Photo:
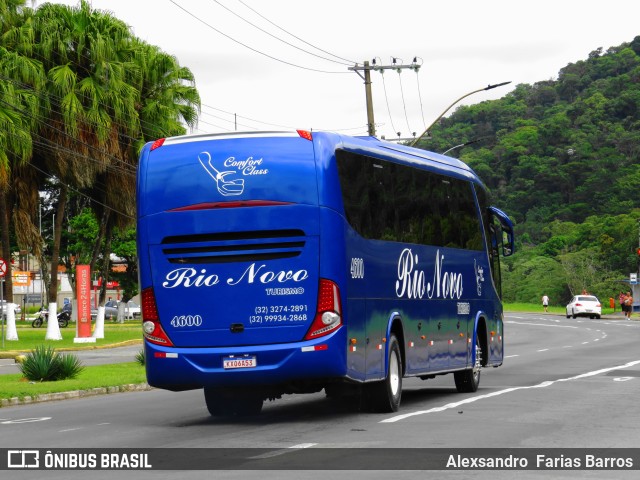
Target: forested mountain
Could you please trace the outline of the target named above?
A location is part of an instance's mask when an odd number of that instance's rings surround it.
[[[638,247],[640,222],[640,35],[631,41],[603,52],[601,47],[590,53],[588,58],[568,65],[559,72],[557,80],[544,80],[533,85],[521,84],[501,99],[458,108],[454,113],[432,129],[430,138],[420,143],[421,148],[443,152],[455,145],[468,144],[449,153],[463,160],[475,169],[491,191],[494,203],[508,212],[517,225],[517,253],[506,262],[503,269],[505,300],[538,302],[542,294],[548,294],[554,303],[562,304],[574,293],[585,289],[605,300],[626,286],[619,282],[638,270]]]

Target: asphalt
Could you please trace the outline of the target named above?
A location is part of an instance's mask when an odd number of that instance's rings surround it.
[[[135,356],[142,348],[141,341],[131,341],[124,344],[110,345],[104,346],[86,345],[76,348],[56,349],[59,351],[72,352],[80,358],[84,365],[97,365],[130,362],[135,361]],[[152,388],[147,383],[135,385],[123,385],[110,387],[40,395],[36,397],[14,398],[0,398],[0,408],[5,407],[50,401],[71,399],[90,396],[132,391],[148,390]],[[24,353],[19,351],[0,352],[0,374],[19,373],[16,357]],[[604,315],[599,319],[591,320],[595,322],[604,321],[627,321],[620,311],[612,314]],[[552,317],[564,316],[556,313],[532,312]],[[630,321],[640,321],[640,318],[634,318]]]

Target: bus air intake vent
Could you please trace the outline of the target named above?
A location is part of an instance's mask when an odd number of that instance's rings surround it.
[[[305,233],[301,230],[292,229],[288,230],[279,230],[236,232],[184,235],[165,237],[162,242],[162,251],[170,263],[183,264],[196,264],[246,262],[270,260],[295,257],[300,255],[305,245]]]

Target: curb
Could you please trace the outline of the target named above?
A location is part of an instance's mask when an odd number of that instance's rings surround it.
[[[140,384],[132,384],[117,386],[93,388],[93,389],[41,394],[34,397],[30,396],[26,396],[22,398],[14,397],[7,399],[0,399],[0,408],[4,408],[14,406],[18,406],[51,401],[74,399],[100,395],[118,393],[141,391],[148,391],[154,389],[146,383]]]

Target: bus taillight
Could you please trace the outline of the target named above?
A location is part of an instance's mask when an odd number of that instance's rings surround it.
[[[150,149],[152,151],[162,146],[164,143],[166,139],[167,138],[161,138],[156,140],[155,140],[151,146]]]
[[[312,139],[313,141],[312,132],[304,130],[298,129],[297,132],[301,138],[303,138],[312,141]]]
[[[157,309],[154,292],[152,288],[147,288],[141,292],[142,303],[141,307],[143,323],[143,336],[150,342],[158,345],[169,346],[173,346],[173,344],[161,326]]]
[[[319,289],[317,311],[313,322],[305,337],[308,340],[321,337],[330,333],[342,325],[340,293],[338,287],[334,282],[325,279],[321,279]]]

